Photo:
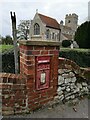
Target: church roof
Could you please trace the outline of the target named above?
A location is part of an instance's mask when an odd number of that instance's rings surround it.
[[[46,27],[55,28],[53,29],[58,29],[59,31],[60,27],[60,26],[56,19],[43,15],[38,13],[39,17],[41,18],[42,22],[46,24]]]

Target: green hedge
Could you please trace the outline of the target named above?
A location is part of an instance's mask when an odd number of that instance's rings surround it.
[[[79,66],[84,67],[90,67],[90,49],[74,49],[64,48],[60,50],[59,57],[62,57],[70,59],[76,62]],[[13,73],[15,72],[14,57],[14,52],[13,51],[9,51],[2,54],[2,72]]]
[[[60,50],[59,57],[69,58],[68,59],[72,60],[77,63],[80,67],[90,67],[90,49],[71,49],[65,48],[67,49],[64,48],[63,50],[63,48]]]
[[[65,47],[69,47],[71,44],[70,40],[63,40],[62,42],[62,46]]]

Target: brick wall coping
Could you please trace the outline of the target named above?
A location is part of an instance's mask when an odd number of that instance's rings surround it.
[[[0,73],[0,83],[12,83],[16,84],[17,83],[21,84],[25,83],[25,81],[26,77],[23,75],[19,74],[5,73]]]
[[[19,42],[20,44],[32,46],[32,45],[37,46],[37,45],[40,46],[58,46],[59,47],[60,46],[60,42],[54,41],[50,41],[42,40],[44,41],[38,40],[39,41],[33,40],[20,40]]]

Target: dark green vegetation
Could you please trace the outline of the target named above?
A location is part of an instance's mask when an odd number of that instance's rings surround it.
[[[13,43],[13,41],[11,36],[9,35],[4,36],[6,37],[1,37],[2,41],[2,45],[3,44],[9,45],[7,44],[12,45]]]
[[[84,23],[79,26],[75,34],[75,36],[74,40],[76,41],[80,48],[85,48],[90,49],[90,21],[88,21]]]
[[[83,67],[90,67],[90,49],[75,49],[65,48],[61,48],[60,51],[59,56],[62,57],[67,58],[74,61],[75,62],[80,66]],[[9,73],[7,72],[14,73],[15,72],[14,69],[15,69],[14,60],[14,54],[13,50],[10,51],[9,49],[9,51],[2,53],[2,72],[6,72]]]
[[[71,44],[70,40],[63,40],[62,42],[62,46],[65,47],[69,47]]]
[[[72,60],[77,63],[80,67],[90,67],[90,49],[73,49],[65,48],[67,49],[63,48],[60,50],[59,56],[62,57]]]

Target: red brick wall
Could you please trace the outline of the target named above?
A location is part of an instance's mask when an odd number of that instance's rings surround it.
[[[33,46],[25,45],[20,45],[20,68],[21,74],[24,74],[27,78],[26,86],[27,88],[27,98],[28,104],[27,102],[28,108],[29,110],[33,110],[39,107],[40,107],[45,104],[49,101],[53,100],[54,97],[57,93],[57,87],[58,81],[57,83],[58,75],[58,61],[59,49],[59,45],[58,47],[51,45],[53,46],[47,46],[49,45],[44,46],[40,45],[31,45]],[[46,88],[41,90],[37,90],[36,87],[36,78],[37,80],[36,75],[36,69],[35,56],[50,56],[51,59],[50,64],[50,73],[49,88]]]
[[[2,88],[2,114],[5,115],[12,114],[21,113],[25,112],[26,108],[26,91],[25,78],[24,76],[12,74],[7,73],[3,73],[1,74],[0,75],[1,80],[0,85],[1,90]]]
[[[41,41],[39,42],[24,41],[20,43],[20,74],[18,75],[6,73],[0,74],[0,88],[2,93],[1,94],[0,99],[2,99],[2,110],[1,110],[3,115],[22,113],[28,112],[35,109],[40,107],[52,100],[57,93],[58,75],[58,63],[59,47],[59,43],[51,42],[43,42]],[[36,74],[37,69],[36,66],[36,56],[50,56],[50,69],[49,84],[48,88],[46,88],[38,90],[36,88],[36,83],[37,79]],[[30,44],[27,44],[28,43]]]

